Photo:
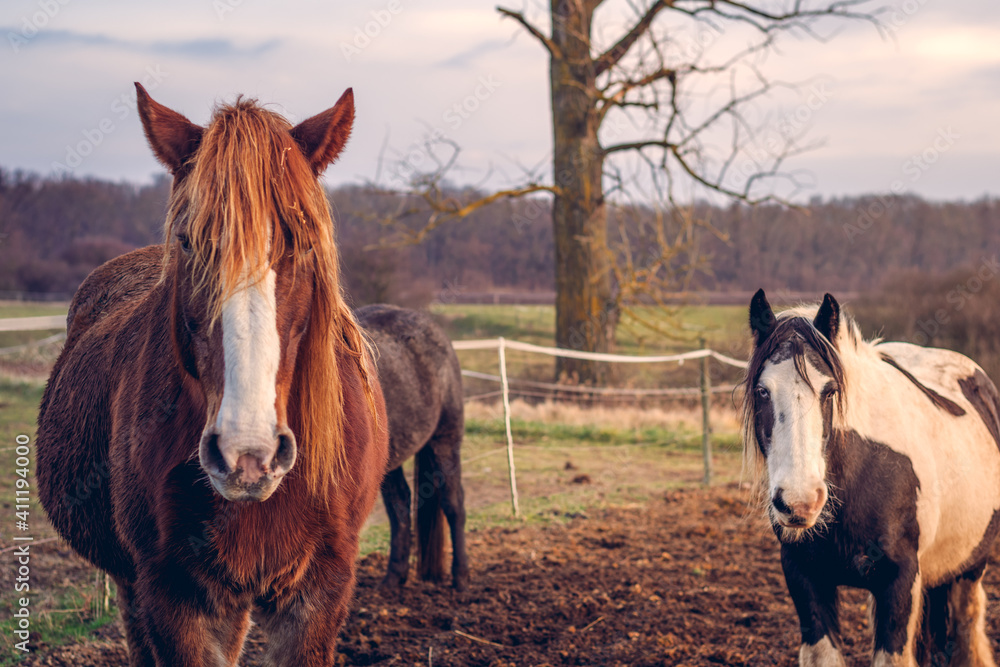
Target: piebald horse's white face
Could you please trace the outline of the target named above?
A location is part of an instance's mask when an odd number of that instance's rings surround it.
[[[760,423],[767,426],[757,435],[765,456],[768,476],[769,511],[773,521],[792,535],[815,526],[829,497],[826,479],[824,404],[829,398],[831,379],[813,366],[806,356],[804,365],[806,376],[802,376],[793,358],[767,364],[759,379],[755,390],[760,414]]]
[[[827,473],[826,449],[837,395],[843,378],[834,343],[839,323],[839,307],[829,294],[812,322],[799,315],[777,319],[760,291],[751,305],[750,319],[756,345],[748,379],[752,384],[748,386],[753,431],[757,453],[764,459],[767,476],[767,504],[770,517],[783,540],[792,541],[803,538],[810,529],[821,523],[830,498],[830,490],[826,481]]]

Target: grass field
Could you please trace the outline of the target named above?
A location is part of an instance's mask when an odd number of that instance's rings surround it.
[[[496,405],[469,404],[463,460],[469,531],[523,522],[562,522],[602,507],[641,503],[675,486],[701,483],[700,415],[681,408],[641,410],[631,408],[593,409],[531,405],[515,401],[513,427],[521,519],[512,519],[502,414]],[[38,547],[32,557],[33,574],[32,609],[34,616],[32,643],[54,644],[74,640],[115,617],[94,612],[94,603],[104,590],[95,583],[95,570],[74,557],[57,541]],[[0,471],[0,550],[12,545],[15,436],[23,434],[34,440],[35,421],[45,375],[33,374],[28,380],[12,378],[7,365],[21,363],[0,358],[0,461],[8,465]],[[433,310],[455,340],[499,336],[550,346],[554,340],[553,309],[541,306],[436,306]],[[712,348],[737,356],[745,343],[742,331],[743,308],[697,307],[677,311],[686,331],[704,335]],[[722,409],[714,426],[716,480],[723,483],[739,477],[739,440],[731,410]],[[0,665],[14,664],[19,656],[13,651],[11,615],[16,599],[11,568],[5,564],[0,595]],[[642,338],[623,325],[618,347],[624,353],[647,354],[682,351],[697,347],[689,340],[650,337]],[[660,369],[630,378],[630,383],[652,383],[661,386],[691,386],[697,364]],[[389,533],[386,516],[379,506],[373,514],[363,535],[362,553],[388,550]],[[551,379],[552,359],[510,353],[512,376]],[[65,304],[28,306],[0,302],[0,318],[65,313]],[[496,352],[462,352],[462,366],[496,373]],[[31,533],[37,542],[56,536],[34,499],[31,510]],[[31,354],[32,364],[51,363],[56,347]],[[26,332],[28,341],[46,336],[46,332]]]
[[[617,353],[635,355],[671,354],[689,351],[699,347],[698,338],[704,338],[709,348],[736,358],[745,358],[749,353],[749,339],[745,308],[736,306],[689,306],[661,312],[654,308],[637,308],[634,316],[624,315],[617,329]],[[555,338],[554,311],[553,306],[435,305],[431,309],[454,340],[503,337],[553,347]],[[617,385],[643,388],[696,387],[699,381],[698,363],[672,364],[621,364],[612,366],[612,382]],[[555,360],[551,357],[517,351],[507,351],[508,372],[512,378],[551,382],[555,374]],[[498,372],[497,352],[491,350],[471,350],[458,352],[463,368],[493,374]],[[713,385],[734,384],[741,376],[741,370],[711,362],[710,369]],[[497,388],[478,381],[468,381],[470,392],[476,394]],[[638,322],[637,318],[656,323],[670,332],[659,334]]]
[[[623,315],[617,331],[617,344],[620,352],[626,354],[654,354],[687,350],[697,347],[699,337],[705,337],[709,346],[722,351],[746,351],[749,339],[746,322],[746,308],[741,306],[689,306],[669,309],[641,307]],[[448,305],[434,304],[430,310],[440,317],[453,339],[487,338],[500,336],[538,344],[551,345],[555,337],[555,318],[553,306],[531,305],[518,306],[504,305]],[[662,328],[664,332],[657,332],[643,322],[650,323]]]

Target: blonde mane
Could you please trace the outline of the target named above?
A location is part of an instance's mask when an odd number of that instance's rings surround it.
[[[206,293],[211,325],[220,319],[223,302],[240,284],[224,284],[223,276],[249,276],[252,284],[260,281],[281,258],[291,256],[296,267],[313,262],[314,284],[308,329],[302,341],[289,400],[288,421],[299,443],[299,468],[312,495],[324,496],[345,470],[345,443],[344,380],[337,361],[339,354],[354,361],[371,413],[373,430],[378,428],[370,365],[371,350],[342,295],[331,211],[324,191],[288,130],[292,127],[283,117],[259,106],[254,100],[239,99],[234,104],[217,107],[191,162],[191,172],[177,182],[171,196],[165,228],[166,242],[165,263],[171,261],[172,238],[180,231],[191,249],[188,264],[195,291]]]

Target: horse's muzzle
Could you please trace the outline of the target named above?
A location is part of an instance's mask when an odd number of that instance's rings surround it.
[[[199,450],[199,459],[213,486],[225,499],[235,501],[262,501],[270,497],[282,479],[294,466],[297,450],[294,434],[286,427],[279,427],[270,442],[244,438],[227,438],[212,428],[206,429],[202,437]]]
[[[808,529],[816,524],[828,498],[828,494],[824,486],[820,486],[810,492],[801,492],[793,496],[779,487],[771,498],[771,515],[783,528],[798,529]]]

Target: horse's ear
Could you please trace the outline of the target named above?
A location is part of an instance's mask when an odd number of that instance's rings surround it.
[[[828,341],[835,344],[840,322],[840,308],[838,303],[832,295],[827,293],[818,311],[813,323],[816,329],[827,338]]]
[[[291,134],[300,147],[315,174],[319,175],[337,158],[349,139],[354,119],[354,105],[353,90],[348,88],[333,107],[302,122],[291,130]]]
[[[776,319],[772,309],[767,299],[763,289],[759,289],[755,294],[750,304],[749,319],[750,327],[754,335],[756,346],[760,346],[769,336],[773,329],[776,323]]]
[[[182,115],[154,101],[139,82],[135,82],[138,110],[146,137],[157,159],[167,167],[172,175],[177,176],[184,172],[185,166],[200,144],[203,128],[194,124]]]

